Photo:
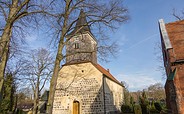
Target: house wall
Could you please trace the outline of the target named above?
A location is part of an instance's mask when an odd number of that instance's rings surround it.
[[[178,112],[177,99],[176,101],[177,97],[176,90],[173,80],[167,80],[166,84],[165,85],[166,99],[166,105],[169,112],[170,113],[177,114]]]
[[[171,23],[165,25],[172,47],[171,49],[166,50],[164,44],[162,40],[162,44],[163,54],[167,56],[164,56],[164,60],[166,71],[167,76],[171,75],[170,74],[170,71],[172,71],[175,69],[177,70],[173,81],[167,81],[165,86],[166,90],[167,98],[167,107],[171,109],[172,113],[184,114],[184,84],[183,86],[184,80],[184,62],[176,62],[184,60],[184,25],[184,20],[180,21]],[[171,83],[175,89],[174,90],[174,94],[176,94],[175,100],[176,104],[176,106],[173,105],[173,100],[171,96],[172,89],[171,88]]]
[[[174,83],[176,88],[177,100],[176,98],[178,107],[178,113],[180,114],[184,114],[184,84],[183,86],[184,82],[184,64],[179,65],[173,66],[174,67],[177,69],[176,78],[175,76]]]
[[[167,98],[166,97],[167,101],[167,107],[172,110],[173,113],[177,112],[179,114],[184,114],[184,84],[183,86],[184,80],[184,64],[177,64],[179,65],[174,65],[170,67],[170,70],[174,70],[175,68],[177,69],[176,72],[175,76],[173,81],[169,81],[167,80],[165,87],[166,94]],[[176,94],[176,96],[173,100],[173,97],[170,95],[174,95],[172,94]],[[175,104],[178,106],[173,106],[173,104]],[[170,73],[167,74],[170,75]],[[173,101],[174,100],[176,101]]]
[[[166,28],[172,45],[173,49],[168,51],[169,55],[170,61],[172,64],[170,68],[172,69],[172,70],[176,68],[177,70],[176,75],[174,79],[174,83],[176,90],[177,98],[176,100],[178,109],[178,113],[183,114],[184,114],[184,84],[183,86],[184,80],[184,64],[182,62],[178,63],[174,63],[177,61],[183,60],[184,62],[184,21],[179,21],[177,22],[166,24]]]

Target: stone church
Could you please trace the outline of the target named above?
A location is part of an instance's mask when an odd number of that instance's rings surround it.
[[[80,11],[79,17],[74,30],[67,36],[66,40],[68,40],[66,47],[66,62],[63,66],[59,73],[58,79],[57,80],[57,84],[55,93],[53,110],[53,114],[117,114],[120,110],[121,105],[123,101],[124,95],[123,96],[124,87],[121,83],[114,78],[110,72],[97,63],[97,41],[91,32],[90,28],[87,23],[86,16],[83,10]]]

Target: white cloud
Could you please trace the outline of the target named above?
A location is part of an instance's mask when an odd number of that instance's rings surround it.
[[[30,35],[26,36],[26,41],[28,42],[32,42],[36,40],[37,39],[37,35]]]
[[[128,86],[129,91],[135,91],[142,90],[148,87],[149,85],[154,84],[162,81],[157,80],[150,76],[140,75],[142,74],[128,75],[123,75],[121,74],[117,76],[120,78],[121,78],[121,80],[125,81]]]
[[[47,48],[49,47],[47,45],[46,47],[47,43],[47,40],[43,40],[43,38],[37,34],[35,33],[36,34],[27,35],[25,39],[26,39],[26,41],[28,44],[30,49],[44,48],[48,47]]]

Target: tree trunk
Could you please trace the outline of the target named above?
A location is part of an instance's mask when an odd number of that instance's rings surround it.
[[[40,81],[39,83],[40,77],[40,73],[42,72],[39,72],[37,79],[37,84],[35,89],[35,93],[33,94],[35,94],[34,101],[33,114],[37,114],[38,112],[39,98],[39,93],[40,95],[39,89]]]
[[[35,91],[34,95],[35,93],[34,97],[34,101],[33,114],[37,114],[38,112],[39,98],[39,88],[37,86]]]
[[[67,26],[69,15],[69,9],[71,0],[67,0],[66,2],[65,13],[64,18],[64,22],[62,30],[62,32],[59,43],[58,47],[58,51],[57,52],[55,64],[53,73],[52,78],[50,84],[50,90],[49,95],[48,104],[47,111],[48,109],[48,114],[52,114],[53,105],[55,92],[56,88],[57,80],[60,68],[60,63],[63,58],[62,51],[64,47],[64,38],[66,34],[67,30]]]
[[[58,76],[60,68],[60,63],[63,58],[62,51],[64,47],[64,43],[63,45],[64,39],[64,34],[62,34],[60,40],[57,53],[55,63],[53,74],[51,79],[50,86],[49,96],[47,110],[48,114],[52,114],[53,105],[55,92],[57,81]]]
[[[11,25],[12,24],[7,24],[5,27],[5,29],[2,35],[1,40],[4,42],[1,44],[2,48],[2,52],[0,52],[1,59],[0,64],[0,102],[2,98],[2,91],[4,80],[4,75],[7,62],[8,58],[9,46],[11,34],[11,28],[12,30]]]
[[[53,103],[54,99],[55,91],[57,80],[58,75],[60,67],[60,64],[61,60],[59,60],[58,55],[57,55],[55,63],[54,71],[52,77],[50,84],[50,89],[49,93],[48,106],[47,105],[48,114],[52,114]]]
[[[34,101],[33,114],[37,114],[37,92],[35,91],[34,95],[35,93],[34,97]]]
[[[10,7],[10,11],[8,17],[8,19],[6,21],[6,25],[5,25],[3,33],[1,39],[2,43],[0,45],[2,48],[2,52],[0,52],[1,59],[0,64],[0,102],[1,104],[2,94],[2,90],[4,79],[4,74],[8,58],[9,51],[9,47],[10,41],[12,30],[13,23],[15,20],[15,19],[17,12],[18,0],[14,0],[12,3],[12,5]]]

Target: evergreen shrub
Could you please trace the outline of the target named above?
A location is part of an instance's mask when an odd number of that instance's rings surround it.
[[[157,111],[158,109],[159,113],[162,109],[162,107],[160,103],[159,102],[155,102],[154,105]]]
[[[136,104],[135,106],[134,104],[134,114],[142,114],[142,110],[140,105]]]
[[[128,105],[122,105],[121,107],[121,111],[125,113],[128,113],[132,112],[131,107]]]

